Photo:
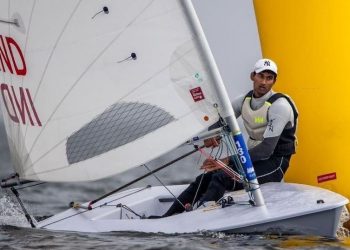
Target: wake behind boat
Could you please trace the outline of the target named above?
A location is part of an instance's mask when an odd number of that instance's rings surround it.
[[[340,195],[323,189],[284,183],[267,184],[260,188],[244,141],[223,83],[193,7],[190,1],[143,1],[114,1],[103,7],[99,1],[53,1],[49,4],[45,1],[1,3],[1,10],[10,10],[0,21],[1,72],[4,80],[1,84],[2,103],[11,154],[15,171],[15,179],[32,181],[69,182],[98,180],[140,165],[171,151],[219,121],[223,124],[222,134],[227,140],[228,149],[242,169],[239,175],[246,184],[247,194],[241,192],[230,194],[221,204],[198,209],[171,217],[156,219],[145,219],[151,215],[159,215],[168,208],[172,199],[163,187],[156,187],[130,190],[95,200],[84,205],[77,205],[67,211],[38,223],[26,214],[33,227],[55,230],[90,232],[131,231],[177,233],[194,232],[201,230],[240,232],[259,232],[277,228],[284,231],[330,236],[334,236],[342,208],[349,201]],[[175,196],[183,190],[184,186],[169,187]]]

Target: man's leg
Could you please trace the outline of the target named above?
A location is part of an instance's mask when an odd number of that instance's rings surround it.
[[[289,164],[290,156],[281,157],[272,156],[268,160],[258,161],[253,163],[260,184],[268,182],[278,182],[282,180],[285,172],[287,171]],[[200,204],[207,201],[218,201],[224,194],[226,190],[239,190],[244,189],[243,184],[235,181],[230,177],[223,171],[219,171],[214,173],[211,179],[210,183],[206,192],[205,192],[200,200]],[[234,171],[238,172],[236,166],[231,166]]]
[[[200,204],[201,203],[209,201],[218,201],[224,194],[226,190],[238,190],[243,189],[243,185],[234,180],[223,171],[221,170],[213,174],[209,185],[206,192],[205,192],[200,200]]]
[[[174,214],[183,212],[185,210],[183,206],[184,205],[188,203],[192,204],[193,203],[197,202],[201,195],[206,191],[209,184],[211,180],[213,174],[214,173],[210,172],[208,173],[199,175],[194,182],[193,182],[179,195],[177,199],[163,216],[164,217],[170,216]],[[178,203],[179,200],[182,204]]]
[[[261,184],[269,182],[280,182],[283,178],[288,168],[289,164],[290,156],[271,156],[269,159],[255,162],[253,163],[256,174],[258,178],[259,184]]]

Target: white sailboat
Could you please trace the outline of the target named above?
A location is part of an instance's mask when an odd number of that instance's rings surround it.
[[[174,200],[172,195],[176,196],[187,186],[151,187],[124,191],[76,206],[64,212],[39,222],[30,217],[33,227],[44,229],[89,232],[131,231],[177,233],[195,232],[205,230],[247,233],[274,230],[281,232],[335,236],[342,208],[349,200],[328,190],[298,184],[274,183],[259,186],[226,91],[195,12],[190,1],[157,0],[111,1],[103,4],[99,1],[21,1],[1,2],[0,38],[2,107],[10,148],[15,170],[21,180],[56,182],[70,182],[98,180],[143,164],[172,150],[209,127],[222,117],[229,128],[232,149],[240,160],[250,184],[249,196],[242,191],[227,194],[226,200],[233,199],[230,205],[215,205],[165,218],[155,219],[144,219],[151,215],[162,215]]]

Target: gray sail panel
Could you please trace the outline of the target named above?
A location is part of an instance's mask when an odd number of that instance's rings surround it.
[[[71,164],[79,162],[102,154],[131,142],[175,120],[175,118],[162,109],[156,106],[148,104],[134,102],[136,103],[117,103],[113,105],[69,137],[66,144],[66,151],[68,162]]]

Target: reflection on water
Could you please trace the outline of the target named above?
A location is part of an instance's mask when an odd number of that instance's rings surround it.
[[[281,239],[280,246],[280,247],[285,248],[294,248],[292,249],[299,248],[311,248],[320,247],[329,249],[333,247],[337,249],[342,248],[350,248],[350,238],[337,239],[325,238],[313,236],[307,236],[309,237],[301,236],[289,236],[287,237],[278,237]]]

